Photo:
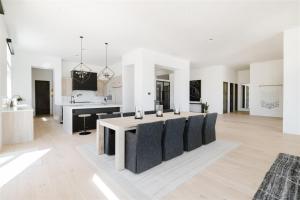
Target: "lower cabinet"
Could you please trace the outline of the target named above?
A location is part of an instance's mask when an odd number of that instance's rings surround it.
[[[85,129],[88,130],[96,129],[96,122],[98,118],[97,113],[105,113],[109,114],[115,112],[120,112],[120,108],[118,107],[113,107],[109,108],[104,108],[86,109],[74,109],[73,112],[73,132],[78,132],[84,130],[84,118],[78,116],[81,114],[91,114],[91,116],[85,118]]]

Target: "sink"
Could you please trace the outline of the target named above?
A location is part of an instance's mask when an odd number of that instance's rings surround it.
[[[77,102],[72,103],[74,102],[70,102],[71,104],[75,104],[88,103],[93,103],[90,101],[75,101]]]

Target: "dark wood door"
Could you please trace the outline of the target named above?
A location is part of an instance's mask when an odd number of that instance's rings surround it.
[[[232,83],[230,83],[230,112],[233,112],[234,106],[234,84]]]
[[[36,80],[35,83],[35,105],[36,115],[49,115],[50,113],[50,81],[42,81]]]
[[[242,85],[242,108],[245,108],[245,87],[246,86]]]
[[[238,111],[238,84],[235,84],[235,111]]]
[[[227,82],[223,82],[223,113],[227,113],[228,111],[228,84]]]

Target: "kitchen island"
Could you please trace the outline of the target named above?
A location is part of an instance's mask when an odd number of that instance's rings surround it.
[[[0,109],[0,113],[2,117],[0,118],[2,121],[2,144],[13,144],[27,142],[31,141],[34,139],[33,118],[33,108],[27,105],[17,105],[19,106],[9,107],[1,107]]]
[[[91,116],[86,118],[86,128],[87,130],[96,129],[96,122],[98,118],[97,113],[103,113],[103,114],[116,112],[120,112],[120,110],[122,106],[120,105],[113,104],[91,103],[84,104],[80,103],[76,103],[74,104],[69,104],[63,105],[63,127],[65,131],[66,132],[70,134],[84,130],[83,129],[83,118],[81,118],[77,115],[84,114],[91,114]]]

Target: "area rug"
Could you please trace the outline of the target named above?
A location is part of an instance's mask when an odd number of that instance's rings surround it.
[[[282,153],[280,153],[268,172],[267,172],[263,181],[255,195],[253,199],[256,200],[300,200],[300,188],[299,186],[300,182],[300,157]]]
[[[206,167],[232,150],[238,147],[240,144],[222,140],[219,140],[196,149],[190,152],[186,152],[182,155],[166,162],[162,162],[161,164],[142,173],[137,175],[127,170],[117,171],[114,166],[114,156],[100,155],[102,156],[97,155],[96,150],[96,146],[93,144],[86,144],[78,146],[77,149],[82,155],[87,160],[97,169],[97,175],[115,194],[126,193],[122,198],[143,200],[150,199],[160,199],[197,174]]]

